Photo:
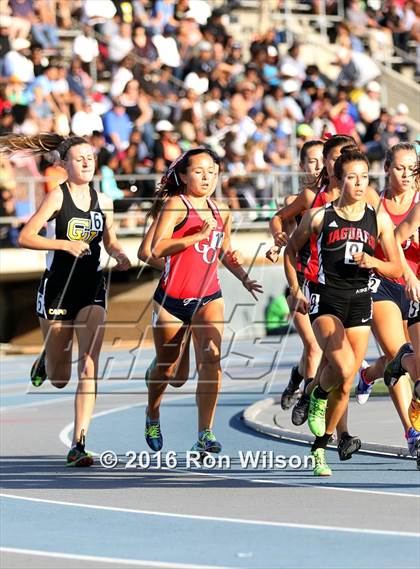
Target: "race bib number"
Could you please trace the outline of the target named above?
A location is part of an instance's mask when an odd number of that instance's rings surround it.
[[[353,257],[354,254],[363,252],[363,243],[359,242],[348,241],[347,243],[346,241],[345,257],[344,261],[346,265],[347,264],[355,265],[357,263],[356,262]]]
[[[320,295],[318,294],[312,293],[310,297],[309,315],[310,314],[317,314],[319,310]]]
[[[409,313],[408,317],[411,319],[417,318],[419,314],[420,308],[420,303],[417,301],[410,301]]]
[[[371,276],[369,280],[368,286],[371,293],[376,293],[378,290],[381,283],[381,281],[378,277],[372,276]]]

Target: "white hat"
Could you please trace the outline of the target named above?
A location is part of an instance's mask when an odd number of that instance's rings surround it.
[[[267,49],[267,52],[268,56],[273,57],[279,56],[278,55],[278,51],[275,46],[271,45],[269,45]]]
[[[164,119],[157,122],[155,128],[156,132],[170,132],[174,131],[174,126],[168,120]]]
[[[11,42],[11,46],[14,51],[18,51],[23,50],[28,48],[32,45],[31,44],[27,39],[21,38],[16,38]]]
[[[299,83],[295,80],[293,79],[289,79],[285,81],[280,85],[285,93],[292,93],[296,91],[299,91]]]
[[[381,88],[380,84],[376,81],[371,81],[367,84],[366,89],[367,91],[371,91],[373,92],[380,93],[381,92]]]
[[[404,103],[399,103],[396,108],[396,113],[399,114],[408,114],[409,112],[409,110],[408,106]]]

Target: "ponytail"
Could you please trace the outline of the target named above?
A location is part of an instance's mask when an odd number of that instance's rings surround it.
[[[55,161],[59,159],[64,160],[70,148],[77,145],[89,143],[83,138],[78,136],[66,137],[52,133],[46,133],[29,136],[11,133],[6,135],[0,136],[0,154],[13,154],[19,152],[26,153],[32,155],[50,154],[50,157]]]

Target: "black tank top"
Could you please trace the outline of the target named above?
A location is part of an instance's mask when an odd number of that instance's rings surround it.
[[[376,213],[373,207],[366,204],[363,217],[357,221],[351,221],[338,216],[332,204],[328,203],[325,207],[324,221],[320,235],[311,235],[311,260],[305,272],[305,277],[314,282],[345,291],[367,291],[370,273],[369,269],[359,268],[352,257],[354,253],[365,252],[373,257],[378,234]]]
[[[77,259],[72,255],[64,251],[49,251],[47,255],[47,273],[49,277],[54,277],[61,281],[65,282],[70,275],[74,278],[82,278],[94,274],[100,270],[100,255],[101,249],[100,244],[102,240],[105,223],[105,216],[100,207],[97,192],[90,186],[90,206],[88,211],[83,211],[76,206],[66,183],[60,186],[63,193],[63,200],[61,208],[48,222],[47,233],[47,238],[74,241],[84,241],[90,245],[90,254]]]

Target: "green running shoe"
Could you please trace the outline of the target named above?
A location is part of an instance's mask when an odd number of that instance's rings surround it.
[[[30,376],[31,382],[34,387],[40,387],[44,382],[47,378],[45,359],[46,354],[44,350],[40,355],[35,361],[31,369]]]
[[[82,430],[81,440],[74,446],[70,450],[67,456],[67,466],[72,467],[88,467],[92,465],[94,461],[92,455],[85,450],[85,436]]]
[[[325,418],[327,406],[327,399],[320,399],[315,396],[315,389],[310,396],[310,403],[308,417],[308,424],[311,431],[315,436],[322,437],[325,433],[326,424],[325,422]]]
[[[326,462],[325,453],[325,449],[319,448],[314,451],[310,452],[314,458],[315,465],[314,468],[314,476],[331,476],[332,472],[330,468]]]
[[[193,446],[191,450],[201,452],[218,453],[222,451],[222,446],[220,442],[216,438],[213,432],[209,429],[205,429],[201,434],[201,435],[197,441]]]
[[[146,413],[145,436],[146,441],[149,447],[155,452],[157,452],[161,450],[163,446],[163,438],[160,427],[160,420],[151,420]]]

